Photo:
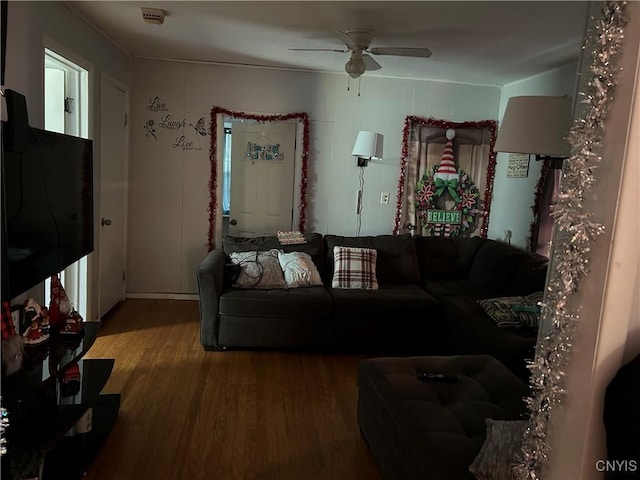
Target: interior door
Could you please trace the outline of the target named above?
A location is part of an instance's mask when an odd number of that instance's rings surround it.
[[[251,237],[265,235],[272,235],[279,230],[292,230],[296,128],[297,123],[293,122],[261,123],[253,122],[232,123],[231,173],[231,196],[229,230],[230,235]]]
[[[127,177],[126,172],[127,161],[126,148],[126,115],[127,97],[124,91],[103,78],[101,89],[101,131],[100,164],[100,200],[99,257],[100,279],[99,310],[100,318],[124,298],[125,291],[124,284],[125,259],[126,181]]]

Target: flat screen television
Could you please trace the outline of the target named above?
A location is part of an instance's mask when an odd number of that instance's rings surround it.
[[[26,151],[20,152],[13,151],[3,142],[2,161],[3,229],[3,257],[2,280],[3,300],[16,297],[52,275],[61,271],[93,250],[94,243],[93,226],[93,144],[91,140],[29,127]],[[3,139],[8,124],[2,121]]]

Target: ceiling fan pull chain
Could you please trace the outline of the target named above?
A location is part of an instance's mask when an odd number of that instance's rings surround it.
[[[350,81],[351,77],[349,75],[348,78],[348,84],[347,91],[350,91]]]
[[[358,77],[358,95],[360,98],[360,92],[361,82],[361,78],[363,77]]]

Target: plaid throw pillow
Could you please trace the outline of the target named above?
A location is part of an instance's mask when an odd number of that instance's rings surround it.
[[[374,290],[378,289],[378,284],[376,274],[376,268],[377,252],[375,249],[334,246],[334,273],[332,281],[332,287],[340,289],[367,289]]]

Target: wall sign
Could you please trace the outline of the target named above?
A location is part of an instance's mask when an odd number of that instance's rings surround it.
[[[530,154],[513,153],[509,153],[509,160],[507,168],[507,177],[512,178],[523,178],[528,177],[529,162]]]
[[[166,111],[168,111],[168,107],[165,103],[161,102],[158,96],[149,99],[149,103],[145,108],[153,112]]]
[[[280,144],[268,145],[263,146],[252,142],[247,142],[247,148],[245,152],[245,157],[254,160],[284,160],[284,154],[279,151]]]
[[[171,115],[167,114],[161,118],[160,122],[158,126],[161,128],[172,130],[179,130],[183,128],[186,124],[185,119],[179,120],[172,119]]]

